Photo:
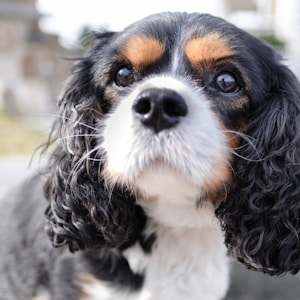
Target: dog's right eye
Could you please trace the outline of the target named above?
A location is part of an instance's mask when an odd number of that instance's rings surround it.
[[[116,85],[121,87],[125,87],[133,83],[134,79],[134,77],[133,73],[131,69],[127,67],[122,67],[116,72],[115,81]]]

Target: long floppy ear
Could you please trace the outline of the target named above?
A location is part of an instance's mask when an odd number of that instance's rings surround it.
[[[242,141],[233,165],[234,175],[234,185],[226,200],[219,208],[216,213],[221,222],[225,235],[225,242],[231,254],[239,261],[249,268],[273,275],[277,275],[288,272],[295,273],[300,270],[300,86],[298,81],[289,69],[283,65],[277,64],[274,68],[273,81],[272,86],[262,106],[259,107],[251,117],[250,123],[246,131],[248,139]]]
[[[132,242],[143,228],[145,221],[145,217],[140,207],[136,205],[135,199],[126,191],[116,186],[113,190],[107,188],[101,177],[102,166],[104,162],[98,150],[97,123],[108,108],[108,104],[103,97],[103,87],[100,82],[97,86],[94,79],[95,63],[102,59],[104,49],[115,33],[107,33],[96,34],[93,48],[75,63],[70,77],[59,101],[60,116],[56,123],[53,135],[57,141],[57,145],[51,156],[48,171],[48,178],[44,188],[46,197],[49,203],[46,213],[48,220],[46,230],[52,241],[54,246],[68,245],[71,251],[103,247],[123,247]]]

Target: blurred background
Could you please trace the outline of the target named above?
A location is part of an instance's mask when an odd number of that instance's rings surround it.
[[[63,58],[76,55],[80,49],[80,40],[88,30],[103,28],[111,30],[120,30],[130,23],[149,14],[164,11],[181,11],[210,13],[224,18],[270,43],[284,55],[286,62],[299,78],[300,74],[300,45],[299,41],[300,25],[300,0],[213,0],[207,1],[187,0],[183,1],[169,0],[158,0],[144,1],[128,0],[124,1],[78,0],[0,0],[0,196],[30,172],[36,169],[39,160],[35,158],[29,168],[29,164],[32,153],[46,138],[56,114],[56,100],[67,76],[71,64]],[[232,285],[227,298],[233,300],[258,300],[262,299],[283,300],[300,300],[300,277],[287,276],[280,278],[274,278],[244,270],[241,266],[234,265]]]

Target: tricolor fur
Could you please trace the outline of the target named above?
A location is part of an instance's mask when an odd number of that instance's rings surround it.
[[[91,49],[76,62],[59,100],[60,114],[52,134],[57,140],[47,168],[44,194],[48,201],[46,230],[54,246],[63,248],[54,250],[42,236],[44,200],[40,189],[31,189],[25,200],[20,192],[14,196],[18,204],[10,205],[6,215],[14,215],[13,211],[31,205],[40,209],[14,220],[21,223],[30,218],[38,221],[30,222],[30,226],[16,225],[9,235],[22,236],[22,241],[5,237],[1,243],[1,254],[18,258],[21,251],[28,268],[19,268],[17,278],[9,260],[1,268],[0,290],[4,300],[17,299],[32,299],[42,291],[52,300],[107,300],[122,299],[147,300],[222,299],[227,292],[229,272],[226,244],[231,255],[250,268],[274,275],[299,270],[300,260],[299,236],[300,152],[300,90],[298,81],[288,68],[281,63],[281,58],[273,49],[254,37],[221,19],[204,14],[166,13],[151,16],[131,25],[121,32],[94,33]],[[30,185],[41,187],[41,178],[33,178]],[[30,285],[26,280],[27,270],[31,270]],[[40,242],[33,241],[37,231]],[[50,255],[35,255],[42,252]]]

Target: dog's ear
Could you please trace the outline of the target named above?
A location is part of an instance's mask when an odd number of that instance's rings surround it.
[[[234,185],[227,198],[216,212],[221,222],[225,236],[225,242],[231,254],[238,260],[250,268],[274,275],[290,272],[295,274],[300,268],[300,88],[298,80],[287,67],[275,62],[268,76],[272,78],[269,91],[264,100],[264,104],[259,107],[250,118],[250,122],[246,132],[247,137],[242,141],[233,165],[234,177]]]
[[[116,186],[108,189],[101,176],[102,165],[104,163],[98,148],[99,140],[97,123],[103,116],[108,105],[104,98],[104,84],[99,77],[96,85],[95,72],[102,72],[98,69],[100,60],[105,61],[104,50],[109,44],[115,33],[103,33],[96,35],[90,51],[76,62],[59,101],[60,116],[55,125],[53,135],[56,140],[56,147],[51,156],[49,164],[48,177],[44,188],[49,204],[46,214],[48,221],[46,228],[54,246],[68,245],[71,251],[102,247],[123,247],[132,242],[143,227],[145,222],[145,217],[141,208],[136,205],[135,200],[129,193]]]

